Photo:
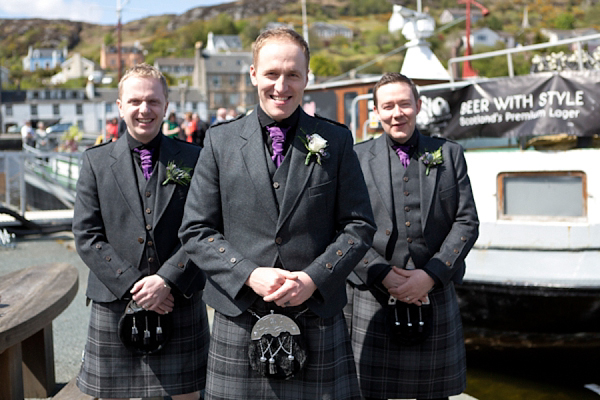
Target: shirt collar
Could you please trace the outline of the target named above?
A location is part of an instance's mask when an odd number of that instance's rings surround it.
[[[405,143],[401,144],[395,141],[390,135],[386,134],[387,138],[387,142],[390,147],[397,145],[404,146],[410,146],[411,150],[417,148],[418,144],[418,139],[419,133],[415,128],[415,130],[409,139]]]
[[[292,127],[292,128],[296,126],[299,118],[300,112],[300,107],[297,108],[290,116],[283,120],[279,122],[274,121],[259,105],[258,108],[258,117],[261,127],[264,131],[265,126],[269,126],[276,125],[280,127]]]
[[[128,145],[131,152],[135,148],[156,149],[160,147],[161,142],[163,134],[160,131],[149,143],[145,144],[133,138],[127,131],[127,137]]]

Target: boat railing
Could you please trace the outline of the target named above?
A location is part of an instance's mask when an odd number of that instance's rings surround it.
[[[0,201],[3,206],[17,212],[22,216],[25,216],[26,211],[41,210],[39,204],[34,205],[33,199],[28,198],[27,184],[31,184],[46,192],[54,194],[63,193],[63,197],[68,199],[61,202],[68,208],[75,196],[76,185],[82,153],[62,153],[42,151],[24,144],[23,151],[18,152],[8,151],[0,151]]]

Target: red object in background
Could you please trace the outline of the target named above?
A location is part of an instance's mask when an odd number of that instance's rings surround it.
[[[464,55],[465,56],[471,55],[470,34],[471,18],[471,14],[470,12],[472,4],[480,8],[484,17],[489,14],[489,10],[478,2],[474,0],[458,0],[458,4],[466,4],[466,49]],[[464,61],[463,65],[462,78],[472,77],[476,77],[477,73],[472,67],[469,61]]]

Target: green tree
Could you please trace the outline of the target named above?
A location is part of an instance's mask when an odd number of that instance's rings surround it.
[[[330,77],[339,75],[341,71],[340,65],[336,62],[329,56],[323,53],[319,53],[311,57],[310,66],[311,71],[317,76],[324,77]]]
[[[115,44],[115,40],[113,35],[112,32],[111,32],[104,34],[104,38],[103,41],[105,46],[112,46]]]
[[[570,30],[575,28],[575,18],[573,14],[564,12],[560,14],[554,19],[553,24],[556,29],[565,30]]]

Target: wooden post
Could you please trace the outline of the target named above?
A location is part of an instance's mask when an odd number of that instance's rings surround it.
[[[52,322],[44,328],[22,342],[23,382],[25,397],[30,398],[46,398],[51,396],[55,386],[55,372],[53,346]]]
[[[24,395],[22,367],[22,360],[21,343],[16,343],[16,344],[8,348],[0,354],[0,383],[0,400],[20,400],[24,399]]]

